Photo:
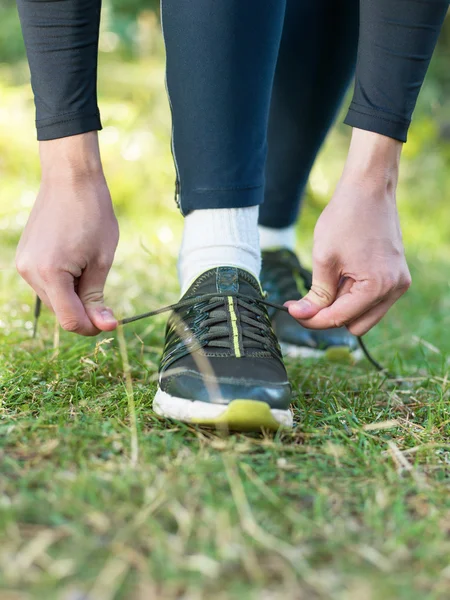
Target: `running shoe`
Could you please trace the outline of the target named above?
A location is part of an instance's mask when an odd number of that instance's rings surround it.
[[[290,408],[291,390],[278,341],[273,330],[259,282],[250,273],[238,268],[224,266],[211,269],[200,275],[174,307],[167,324],[165,344],[160,364],[159,386],[152,406],[156,413],[165,417],[190,423],[241,431],[276,430],[282,427],[291,427],[293,420]]]
[[[325,330],[310,330],[303,327],[292,317],[288,313],[269,308],[269,315],[284,355],[293,357],[316,358],[324,357],[334,360],[348,359],[359,360],[362,356],[356,337],[349,333],[345,327]],[[287,248],[262,251],[261,284],[268,300],[275,303],[282,304],[289,300],[298,300],[310,289],[312,282],[312,274],[301,265],[295,253]]]

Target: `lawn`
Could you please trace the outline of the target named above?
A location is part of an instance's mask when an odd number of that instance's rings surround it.
[[[450,144],[442,138],[435,115],[444,118],[446,107],[429,110],[433,82],[426,85],[405,154],[398,200],[414,286],[366,340],[372,352],[398,379],[389,381],[364,361],[355,365],[289,360],[288,368],[294,390],[295,430],[273,435],[228,435],[162,420],[151,411],[164,328],[163,316],[125,327],[122,333],[86,340],[58,330],[51,315],[44,310],[37,339],[31,339],[33,295],[14,271],[14,249],[36,193],[39,176],[31,99],[25,64],[0,65],[0,529],[0,600],[117,600],[180,599],[301,600],[442,600],[450,598],[450,360],[450,223],[448,201],[450,182]],[[177,299],[176,258],[182,223],[173,201],[173,170],[168,142],[170,123],[164,88],[160,43],[148,56],[133,62],[120,59],[105,46],[101,56],[100,100],[105,128],[100,136],[106,171],[121,226],[121,242],[107,288],[108,302],[121,317],[156,308]],[[313,223],[338,180],[348,141],[348,128],[338,125],[314,169],[298,238],[300,253],[308,263]]]

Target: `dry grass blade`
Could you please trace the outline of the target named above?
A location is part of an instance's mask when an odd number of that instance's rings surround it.
[[[125,386],[128,404],[128,410],[130,423],[131,447],[131,454],[130,459],[133,466],[137,465],[139,457],[139,449],[136,411],[131,373],[127,349],[122,327],[117,327],[117,334],[122,362],[125,381]]]

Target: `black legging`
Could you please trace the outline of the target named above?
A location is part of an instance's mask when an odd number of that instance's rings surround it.
[[[264,203],[260,206],[259,219],[261,224],[270,227],[286,227],[295,222],[313,163],[340,106],[354,71],[358,44],[359,0],[311,0],[304,2],[297,0],[287,0],[285,18],[275,74],[270,108],[268,132],[268,151],[265,174]]]
[[[261,208],[261,221],[265,226],[283,227],[295,221],[299,199],[313,161],[336,112],[354,67],[358,0],[162,0],[162,18],[167,54],[167,81],[173,116],[173,146],[178,182],[178,197],[184,214],[196,209],[260,205],[266,196],[266,205]],[[405,141],[410,119],[450,0],[359,0],[360,16],[355,91],[346,123]],[[36,101],[38,138],[42,140],[63,137],[101,128],[96,96],[96,72],[100,0],[18,0]],[[270,149],[266,170],[267,140]]]

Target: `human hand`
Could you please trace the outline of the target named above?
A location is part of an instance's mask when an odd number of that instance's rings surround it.
[[[369,132],[354,130],[348,158],[343,174],[332,199],[321,215],[315,227],[313,254],[313,286],[302,300],[287,302],[290,314],[304,326],[313,329],[323,329],[346,326],[353,335],[362,336],[379,322],[388,310],[409,287],[411,279],[405,258],[395,196],[401,147],[401,143],[389,138]]]
[[[41,299],[55,314],[61,326],[66,330],[89,336],[116,328],[117,322],[111,310],[104,305],[103,290],[108,273],[113,261],[119,235],[118,226],[107,185],[102,172],[96,132],[41,143],[40,149],[42,169],[42,180],[39,193],[19,243],[16,256],[16,265],[20,274],[35,291]]]

